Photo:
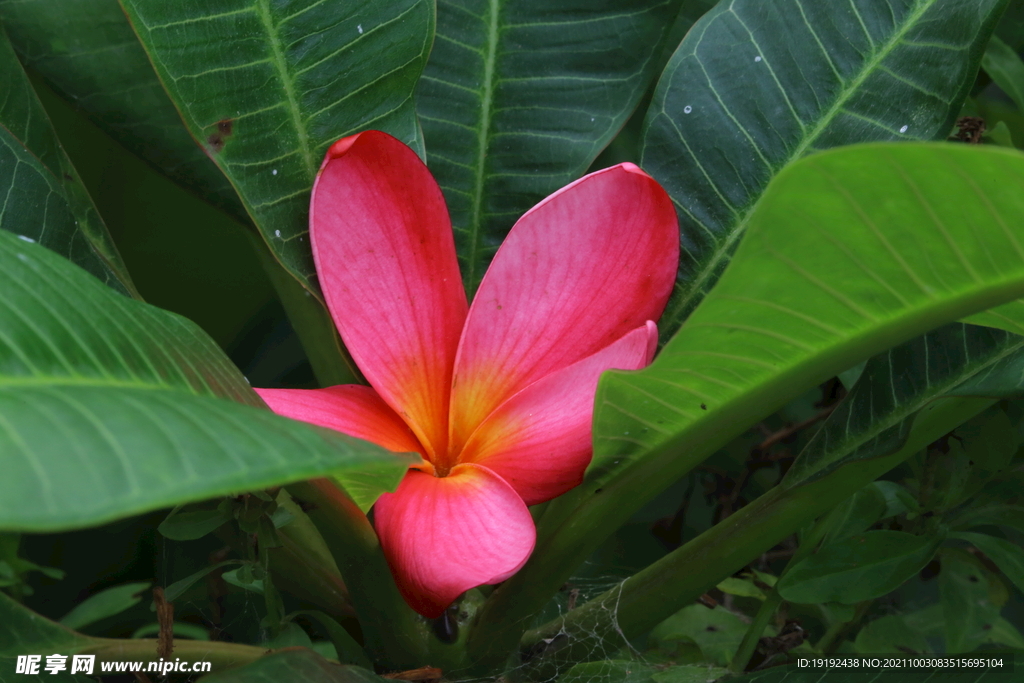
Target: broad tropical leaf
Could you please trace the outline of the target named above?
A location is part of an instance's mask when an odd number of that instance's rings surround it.
[[[39,531],[86,526],[153,509],[320,476],[337,475],[343,480],[347,471],[356,470],[363,490],[372,478],[381,492],[396,485],[408,464],[370,444],[276,416],[263,408],[260,400],[215,344],[188,320],[113,293],[81,270],[39,246],[0,231],[0,451],[4,475],[0,480],[0,529]]]
[[[126,294],[134,294],[134,287],[108,232],[51,126],[49,119],[8,41],[0,28],[0,79],[4,84],[4,95],[0,103],[0,198],[0,228],[19,235],[26,240],[36,241],[84,268],[116,290]]]
[[[678,208],[684,249],[676,292],[660,325],[663,338],[673,333],[717,281],[750,221],[751,212],[771,180],[787,164],[817,150],[866,141],[945,139],[976,73],[984,48],[1007,0],[857,0],[842,4],[788,0],[723,0],[693,27],[666,68],[647,116],[641,165],[667,188]]]
[[[217,0],[200,5],[159,0],[123,0],[122,4],[157,73],[192,135],[231,181],[270,248],[284,267],[308,289],[318,294],[307,232],[309,192],[326,148],[337,139],[367,128],[381,129],[421,148],[412,91],[425,63],[433,34],[434,6],[427,0],[406,0],[384,3],[367,0],[344,3],[298,0],[270,3],[265,0]]]
[[[40,74],[63,97],[72,102],[122,145],[204,199],[243,221],[249,220],[232,186],[192,138],[162,86],[117,0],[0,0],[0,21],[5,25],[12,43],[26,65]]]
[[[654,77],[662,40],[680,6],[679,0],[443,0],[438,3],[437,38],[417,94],[429,164],[443,190],[452,216],[463,277],[470,292],[474,291],[491,258],[515,220],[540,199],[582,175],[627,120]]]

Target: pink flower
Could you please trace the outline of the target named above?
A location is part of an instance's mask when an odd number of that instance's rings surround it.
[[[274,412],[371,441],[395,452],[418,452],[424,461],[410,469],[394,493],[384,493],[375,505],[375,526],[394,577],[408,603],[425,617],[436,618],[459,595],[472,587],[504,581],[523,566],[535,545],[535,529],[527,506],[550,500],[579,484],[590,460],[593,402],[599,375],[609,368],[638,369],[650,363],[656,344],[656,324],[671,291],[678,260],[678,229],[674,209],[664,189],[635,165],[626,163],[590,174],[548,197],[518,220],[496,254],[470,307],[460,277],[449,216],[439,187],[413,150],[382,132],[370,131],[340,140],[329,149],[312,191],[310,234],[320,284],[342,339],[372,387],[348,385],[315,390],[258,390]]]

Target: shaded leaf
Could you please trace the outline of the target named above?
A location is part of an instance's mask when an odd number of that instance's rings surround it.
[[[116,615],[130,608],[142,600],[142,594],[150,588],[151,584],[147,582],[136,582],[112,587],[90,596],[75,607],[59,620],[62,625],[70,629],[79,629],[111,616]]]
[[[19,655],[36,654],[44,657],[54,653],[70,655],[81,652],[100,643],[100,639],[90,638],[74,632],[31,611],[0,591],[0,673],[0,681],[29,680],[22,676],[13,677]],[[61,682],[88,683],[88,679],[83,676],[72,676],[66,673],[59,675],[40,675],[38,680],[52,680]]]
[[[1024,62],[1018,54],[1013,49],[997,36],[993,36],[990,40],[982,61],[982,66],[985,71],[1010,99],[1015,103],[1019,110],[1024,111]]]
[[[692,642],[698,646],[705,660],[718,666],[726,666],[734,655],[747,629],[747,624],[734,614],[721,607],[710,609],[698,603],[684,608],[655,627],[651,632],[649,637],[651,645],[663,650],[668,650],[673,642]]]
[[[777,588],[784,599],[792,602],[809,604],[834,601],[846,604],[852,604],[887,594],[920,571],[933,557],[937,544],[936,539],[893,531],[870,531],[821,547],[818,552],[797,563],[780,579]]]
[[[663,74],[647,117],[641,165],[666,187],[677,205],[683,238],[683,254],[676,292],[660,325],[664,338],[673,333],[719,278],[750,220],[751,212],[773,177],[788,164],[814,151],[865,141],[945,139],[973,80],[989,35],[1006,4],[1005,0],[861,0],[842,4],[800,1],[724,0],[700,20],[688,34]]]
[[[985,554],[1020,591],[1024,593],[1024,550],[1018,545],[1010,541],[985,534],[965,532],[951,534],[951,537],[969,542]]]
[[[557,679],[557,683],[590,683],[597,680],[606,681],[610,683],[653,683],[652,675],[656,669],[643,663],[629,660],[606,660],[577,664]]]
[[[513,223],[540,199],[581,176],[627,120],[654,77],[662,40],[678,9],[679,0],[443,0],[438,3],[437,37],[417,93],[429,164],[443,190],[452,218],[463,277],[470,292],[474,291],[488,263]]]
[[[123,0],[122,4],[159,77],[191,133],[233,184],[269,247],[284,267],[310,291],[317,292],[307,230],[309,193],[327,147],[340,138],[368,128],[381,129],[421,148],[412,92],[429,52],[434,20],[434,4],[426,0],[402,0],[386,3],[363,0],[343,4],[306,0],[269,3],[262,0],[217,0],[197,5],[148,0]]]
[[[248,221],[248,217],[231,185],[192,138],[162,86],[118,3],[114,0],[0,0],[0,17],[24,63],[42,75],[55,90],[88,114],[91,119],[125,147],[204,199],[241,220]]]
[[[306,683],[379,683],[384,680],[367,670],[356,666],[334,664],[309,649],[296,648],[269,655],[245,666],[218,673],[213,673],[201,679],[202,683],[280,683],[284,681],[302,681]]]
[[[870,622],[862,628],[857,634],[854,645],[857,652],[864,654],[900,653],[902,654],[931,652],[924,634],[911,628],[902,615],[887,615]]]
[[[25,240],[38,242],[80,266],[122,294],[135,294],[134,287],[108,232],[75,170],[60,144],[47,116],[5,35],[0,28],[0,78],[4,83],[4,96],[0,104],[0,198],[0,229],[19,235]]]
[[[943,618],[946,653],[972,652],[987,639],[987,633],[999,617],[999,608],[991,602],[987,577],[975,561],[964,553],[944,551],[941,559],[942,567],[939,577],[939,587]]]
[[[219,508],[212,510],[200,510],[184,512],[173,511],[158,525],[158,531],[166,538],[178,541],[193,540],[201,538],[215,530],[233,518],[228,512]]]

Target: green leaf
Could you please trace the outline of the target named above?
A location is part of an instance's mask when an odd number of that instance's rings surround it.
[[[371,444],[270,414],[230,362],[195,325],[177,316],[115,294],[80,269],[40,247],[0,231],[0,425],[0,452],[4,453],[5,476],[0,479],[0,525],[2,529],[40,531],[83,527],[154,509],[326,475],[343,476],[346,471],[379,472],[382,478],[394,478],[409,465],[405,457],[388,454]],[[230,397],[249,406],[213,397]]]
[[[933,557],[937,544],[936,539],[893,531],[870,531],[822,547],[817,553],[797,563],[781,578],[777,587],[783,598],[791,602],[807,604],[833,601],[848,604],[852,604],[887,594],[920,571]]]
[[[0,78],[4,83],[4,96],[0,104],[0,198],[0,228],[20,236],[23,240],[38,242],[82,267],[122,294],[135,294],[134,287],[108,232],[75,170],[60,144],[48,118],[2,29],[0,29]]]
[[[926,653],[931,652],[924,634],[911,628],[902,615],[888,615],[875,620],[869,623],[858,632],[854,645],[857,652],[865,654],[902,653]]]
[[[130,608],[141,601],[141,595],[150,588],[151,584],[147,582],[136,582],[113,587],[104,590],[89,597],[77,605],[63,617],[59,620],[62,625],[70,629],[79,629],[111,616],[116,615]]]
[[[191,586],[214,571],[223,567],[249,563],[244,560],[235,559],[233,560],[226,560],[200,570],[167,586],[164,590],[164,594],[166,601],[173,602],[186,592]]]
[[[213,510],[201,510],[185,512],[172,511],[157,528],[160,534],[171,540],[182,541],[199,539],[215,530],[232,519],[231,514],[218,508]]]
[[[291,614],[289,618],[304,616],[315,620],[326,631],[335,651],[335,657],[343,664],[350,664],[372,669],[372,664],[364,651],[348,632],[334,619],[323,612],[307,610]]]
[[[660,45],[678,9],[679,0],[442,0],[438,4],[437,37],[417,95],[430,166],[444,192],[452,218],[463,277],[471,293],[476,288],[492,256],[514,222],[537,201],[579,177],[625,123],[654,77]]]
[[[383,130],[422,149],[412,93],[427,58],[433,33],[434,4],[427,0],[329,2],[249,0],[215,0],[203,3],[168,3],[161,0],[122,0],[122,5],[158,75],[189,130],[232,183],[268,245],[283,266],[311,292],[318,292],[308,237],[308,196],[327,147],[338,139],[368,128]]]
[[[557,679],[557,683],[591,683],[595,681],[604,681],[608,683],[652,683],[655,669],[649,665],[639,662],[627,660],[606,660],[577,664]]]
[[[765,600],[765,593],[751,581],[733,577],[729,577],[718,583],[716,587],[724,593],[741,597],[752,597],[761,600]]]
[[[665,651],[673,641],[692,642],[700,648],[705,660],[718,666],[726,666],[736,651],[747,629],[747,624],[734,614],[721,607],[710,609],[698,603],[684,608],[655,627],[650,634],[650,644]]]
[[[248,217],[233,188],[183,126],[180,116],[167,95],[118,3],[111,0],[79,0],[71,4],[61,0],[0,0],[0,18],[24,63],[44,77],[55,90],[81,110],[122,145],[207,201],[247,223]]]
[[[871,358],[861,378],[803,449],[784,479],[784,486],[794,486],[818,478],[853,460],[876,457],[895,451],[904,443],[918,411],[937,397],[953,394],[1012,398],[1024,390],[1018,378],[1015,384],[1013,370],[1024,365],[1024,337],[987,327],[950,323]],[[881,515],[890,503],[883,498]],[[1024,306],[1012,304],[1023,311]]]
[[[303,683],[379,683],[383,680],[366,669],[354,666],[334,664],[312,651],[302,648],[275,653],[262,658],[248,665],[220,673],[215,672],[201,679],[203,683],[280,683],[284,681],[303,681]]]
[[[862,145],[824,152],[794,164],[779,175],[750,219],[750,228],[726,275],[649,368],[635,373],[609,372],[602,379],[595,401],[595,453],[585,484],[563,498],[566,507],[584,498],[603,518],[601,525],[626,516],[748,425],[772,412],[797,395],[858,361],[949,321],[1021,296],[1024,291],[1024,241],[1011,227],[1024,210],[1024,197],[1013,188],[1024,181],[1024,156],[1009,150],[948,145]]]
[[[102,642],[98,639],[86,637],[36,614],[18,603],[0,591],[0,673],[0,681],[31,680],[20,676],[13,678],[18,656],[30,654],[47,655],[58,653],[69,656],[81,652]],[[88,683],[85,677],[65,675],[59,677],[46,674],[41,671],[40,680],[70,681]]]
[[[1024,593],[1024,550],[1018,545],[1010,541],[985,534],[966,532],[951,534],[951,537],[969,542],[985,554],[1020,591]]]
[[[1024,62],[1018,54],[1013,49],[997,36],[992,36],[982,60],[982,67],[991,78],[1016,105],[1020,111],[1024,111]]]
[[[664,339],[675,331],[717,281],[751,219],[751,214],[771,180],[789,163],[818,150],[867,141],[945,139],[975,77],[984,46],[1007,1],[1003,0],[863,0],[839,10],[831,3],[799,1],[723,0],[690,30],[663,74],[647,116],[641,165],[668,189],[679,210],[684,251],[676,291],[659,325]]]
[[[944,551],[941,558],[941,571],[939,577],[939,588],[944,622],[945,648],[946,653],[971,652],[986,640],[988,631],[999,616],[999,608],[991,602],[987,577],[975,560],[964,553]]]
[[[672,666],[666,669],[653,673],[651,677],[655,683],[707,683],[711,681],[716,681],[728,675],[728,669],[708,666],[686,665],[684,666]]]

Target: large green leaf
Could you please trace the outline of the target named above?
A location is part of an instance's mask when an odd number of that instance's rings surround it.
[[[86,526],[152,509],[319,476],[355,471],[362,485],[374,474],[380,491],[396,485],[407,463],[365,442],[282,418],[260,408],[263,404],[215,344],[189,321],[114,293],[81,270],[39,246],[0,231],[0,457],[5,475],[0,480],[0,528],[39,531]]]
[[[67,628],[43,618],[20,605],[0,591],[0,683],[13,683],[17,681],[41,681],[49,679],[63,683],[88,683],[90,679],[80,675],[71,676],[68,671],[55,675],[46,673],[42,667],[46,664],[45,656],[57,653],[70,656],[95,646],[103,641],[76,633]],[[16,673],[17,656],[35,654],[41,656],[38,678]]]
[[[84,111],[101,127],[124,146],[209,202],[244,220],[248,218],[231,185],[192,138],[163,88],[116,0],[0,0],[0,17],[24,63],[44,77],[59,93]]]
[[[21,235],[23,239],[36,241],[76,263],[115,289],[126,294],[134,293],[134,287],[107,230],[52,128],[48,118],[6,37],[0,28],[0,79],[4,84],[4,95],[0,102],[0,198],[0,228]]]
[[[122,0],[122,4],[157,73],[191,133],[231,181],[270,248],[285,267],[311,291],[317,292],[307,226],[309,193],[326,148],[337,139],[367,128],[381,129],[421,147],[412,91],[425,63],[433,35],[434,5],[427,0],[401,0],[385,3],[369,0],[341,3],[318,0],[215,0],[208,2],[167,3],[162,0]]]
[[[1024,211],[1024,155],[1012,151],[942,144],[874,144],[828,151],[797,162],[779,175],[751,218],[750,229],[725,276],[649,368],[636,373],[610,372],[602,379],[595,399],[595,457],[583,484],[549,505],[538,527],[538,549],[525,567],[493,596],[493,615],[510,609],[515,593],[528,590],[539,599],[558,587],[601,540],[650,499],[737,434],[813,386],[866,358],[937,326],[1024,295],[1024,237],[1016,228]],[[529,603],[518,598],[516,610]]]
[[[678,8],[679,0],[442,0],[438,4],[438,25],[435,45],[417,93],[430,166],[443,189],[453,221],[463,277],[470,291],[474,291],[489,261],[515,220],[537,201],[580,176],[624,124],[654,77],[661,42]]]
[[[855,0],[838,8],[832,3],[797,0],[724,0],[693,27],[669,64],[660,82],[647,117],[641,165],[667,188],[677,206],[683,239],[683,253],[676,291],[661,324],[663,335],[672,334],[711,288],[727,264],[755,206],[771,179],[787,164],[817,150],[864,141],[945,139],[974,78],[987,40],[1006,0]]]

